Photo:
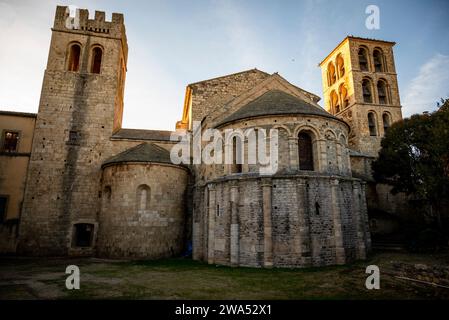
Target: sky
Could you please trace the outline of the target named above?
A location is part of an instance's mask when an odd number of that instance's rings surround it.
[[[322,97],[321,74],[318,64],[347,35],[395,41],[394,53],[404,116],[434,110],[440,98],[449,97],[449,0],[428,0],[424,1],[402,0],[389,1],[339,0],[272,1],[232,0],[189,1],[161,0],[140,1],[136,0],[69,0],[0,0],[0,109],[25,112],[37,112],[44,71],[46,65],[56,5],[71,5],[88,9],[92,18],[95,10],[105,11],[107,20],[111,18],[112,12],[124,13],[129,46],[128,69],[125,90],[124,128],[174,130],[176,121],[181,119],[185,87],[191,83],[254,68],[271,73],[278,72],[291,83]],[[380,29],[368,30],[364,23],[368,16],[365,12],[368,5],[377,5],[380,10]]]

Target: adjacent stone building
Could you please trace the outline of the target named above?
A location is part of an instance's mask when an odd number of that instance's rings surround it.
[[[278,74],[270,74],[254,69],[187,85],[182,119],[176,123],[176,131],[164,131],[125,129],[121,127],[128,48],[123,15],[114,13],[111,21],[105,21],[105,13],[96,11],[94,20],[89,19],[87,10],[81,10],[79,24],[72,24],[66,7],[57,7],[38,114],[30,116],[34,127],[27,135],[33,137],[20,186],[15,201],[21,210],[20,231],[9,251],[31,255],[64,255],[151,259],[179,255],[191,242],[195,259],[223,265],[260,267],[297,267],[341,264],[365,258],[371,247],[365,186],[369,170],[369,161],[378,152],[380,137],[387,128],[384,115],[388,114],[388,125],[402,118],[391,47],[393,43],[348,37],[322,62],[326,110],[318,105],[319,97],[290,83]],[[170,154],[178,140],[208,129],[216,129],[223,138],[214,154],[232,150],[231,163],[174,163]],[[274,132],[278,132],[276,171],[266,174],[266,163],[249,161],[251,145],[247,132]],[[377,56],[366,63],[373,71],[361,70],[359,64],[365,65],[363,54],[357,53],[363,45],[367,55],[382,48],[380,72]],[[273,146],[276,140],[268,135],[257,148]],[[14,178],[8,176],[0,183],[0,194],[12,193],[3,187]],[[372,102],[363,103],[368,76]],[[13,167],[2,159],[2,175]],[[196,148],[193,140],[185,139],[192,149]],[[8,214],[8,218],[19,218],[18,214]],[[370,134],[374,123],[376,136]],[[226,137],[231,129],[237,133]],[[207,140],[199,143],[205,148]]]
[[[5,111],[0,111],[0,131],[1,135],[0,162],[0,253],[7,253],[15,252],[18,236],[20,215],[26,182],[28,166],[31,150],[36,114]]]

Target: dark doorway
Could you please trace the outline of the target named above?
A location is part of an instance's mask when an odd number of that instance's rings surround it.
[[[88,247],[92,246],[93,233],[94,229],[94,225],[93,224],[83,223],[79,223],[81,224],[77,224],[74,226],[75,232],[74,243],[76,247]]]

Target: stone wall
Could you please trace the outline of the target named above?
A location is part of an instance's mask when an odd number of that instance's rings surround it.
[[[183,168],[174,166],[148,163],[123,163],[105,167],[102,176],[102,201],[100,214],[98,219],[99,225],[98,238],[96,246],[98,256],[103,257],[136,258],[155,258],[166,257],[180,254],[184,246],[184,234],[186,195],[186,190],[188,179],[188,171]]]
[[[298,134],[303,131],[309,133],[312,139],[314,158],[314,167],[317,172],[347,176],[351,176],[351,166],[347,139],[348,133],[348,128],[346,124],[335,119],[309,115],[287,116],[272,116],[249,119],[223,125],[219,128],[223,138],[223,158],[224,160],[226,149],[226,144],[228,144],[228,150],[232,150],[232,136],[229,137],[229,141],[224,140],[226,136],[225,131],[231,129],[240,130],[244,134],[246,130],[265,130],[268,138],[270,134],[270,130],[277,129],[279,133],[278,146],[278,172],[286,172],[293,173],[299,171],[298,148]],[[231,166],[226,164],[224,165],[211,165],[198,168],[197,182],[199,183],[222,176],[231,174]],[[241,169],[243,173],[251,172],[256,173],[260,173],[260,164],[255,165],[249,164],[248,157],[249,146],[247,137],[244,137],[244,162]],[[270,145],[267,138],[267,155],[269,155]],[[203,142],[203,150],[208,142]]]
[[[124,77],[122,73],[126,64],[127,46],[124,31],[123,16],[114,14],[112,22],[105,22],[101,14],[97,14],[95,21],[85,19],[85,10],[82,21],[89,28],[78,30],[65,29],[65,7],[58,7],[53,30],[47,67],[45,72],[35,129],[21,221],[19,248],[20,253],[55,255],[67,254],[72,242],[70,237],[73,221],[84,220],[95,221],[99,212],[98,189],[101,173],[100,166],[107,157],[112,144],[109,139],[119,121],[115,117],[121,115],[120,109],[122,104],[120,100],[123,89]],[[81,47],[80,68],[78,72],[67,71],[69,46],[76,41]],[[91,49],[93,45],[103,48],[103,54],[100,74],[90,74]]]
[[[366,209],[366,204],[362,199],[364,186],[357,180],[347,179],[336,179],[331,177],[303,175],[266,178],[256,178],[243,175],[239,177],[209,183],[205,186],[198,188],[194,216],[193,240],[194,244],[194,259],[200,259],[216,264],[258,267],[293,267],[318,266],[347,263],[356,259],[364,259],[370,247],[370,240]]]
[[[297,267],[339,264],[365,258],[371,246],[365,196],[365,186],[360,180],[352,178],[347,141],[348,127],[342,122],[331,118],[307,115],[287,116],[269,116],[238,121],[221,126],[222,133],[228,129],[272,129],[279,129],[279,171],[271,176],[260,176],[260,165],[249,165],[247,156],[240,172],[234,173],[231,169],[232,165],[204,165],[197,168],[196,184],[194,190],[193,228],[193,258],[217,264],[259,267]],[[315,171],[300,171],[298,155],[298,133],[304,130],[312,135]],[[247,142],[244,147],[246,155],[248,150]]]
[[[58,7],[56,15],[47,67],[45,72],[41,97],[35,128],[20,230],[19,253],[38,255],[95,255],[95,245],[84,248],[74,247],[74,225],[78,223],[87,223],[94,226],[94,234],[98,234],[99,218],[101,211],[101,165],[108,158],[145,141],[151,141],[169,150],[174,143],[166,140],[153,139],[117,138],[113,136],[120,128],[123,109],[123,95],[127,55],[127,44],[122,15],[114,14],[111,22],[104,21],[104,14],[96,11],[95,20],[89,20],[86,9],[81,11],[81,29],[69,30],[65,28],[65,7]],[[67,71],[68,49],[72,43],[78,43],[81,47],[80,68],[78,72]],[[100,74],[92,74],[89,69],[91,62],[91,50],[93,46],[100,46],[103,50],[102,61]]]
[[[248,90],[252,88],[258,83],[269,77],[267,73],[255,69],[234,74],[203,81],[189,85],[192,90],[192,121],[201,121],[213,111],[217,108]]]

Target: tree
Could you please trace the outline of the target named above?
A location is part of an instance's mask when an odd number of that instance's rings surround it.
[[[376,181],[380,183],[385,183],[392,186],[392,193],[403,192],[416,198],[428,202],[432,211],[437,219],[438,225],[441,226],[441,213],[448,208],[444,208],[449,198],[449,99],[443,100],[439,111],[428,114],[416,115],[394,124],[390,127],[381,143],[382,147],[377,160],[373,162],[373,174]]]
[[[441,99],[441,100],[437,105],[439,109],[439,111],[449,111],[449,98],[445,99]]]

